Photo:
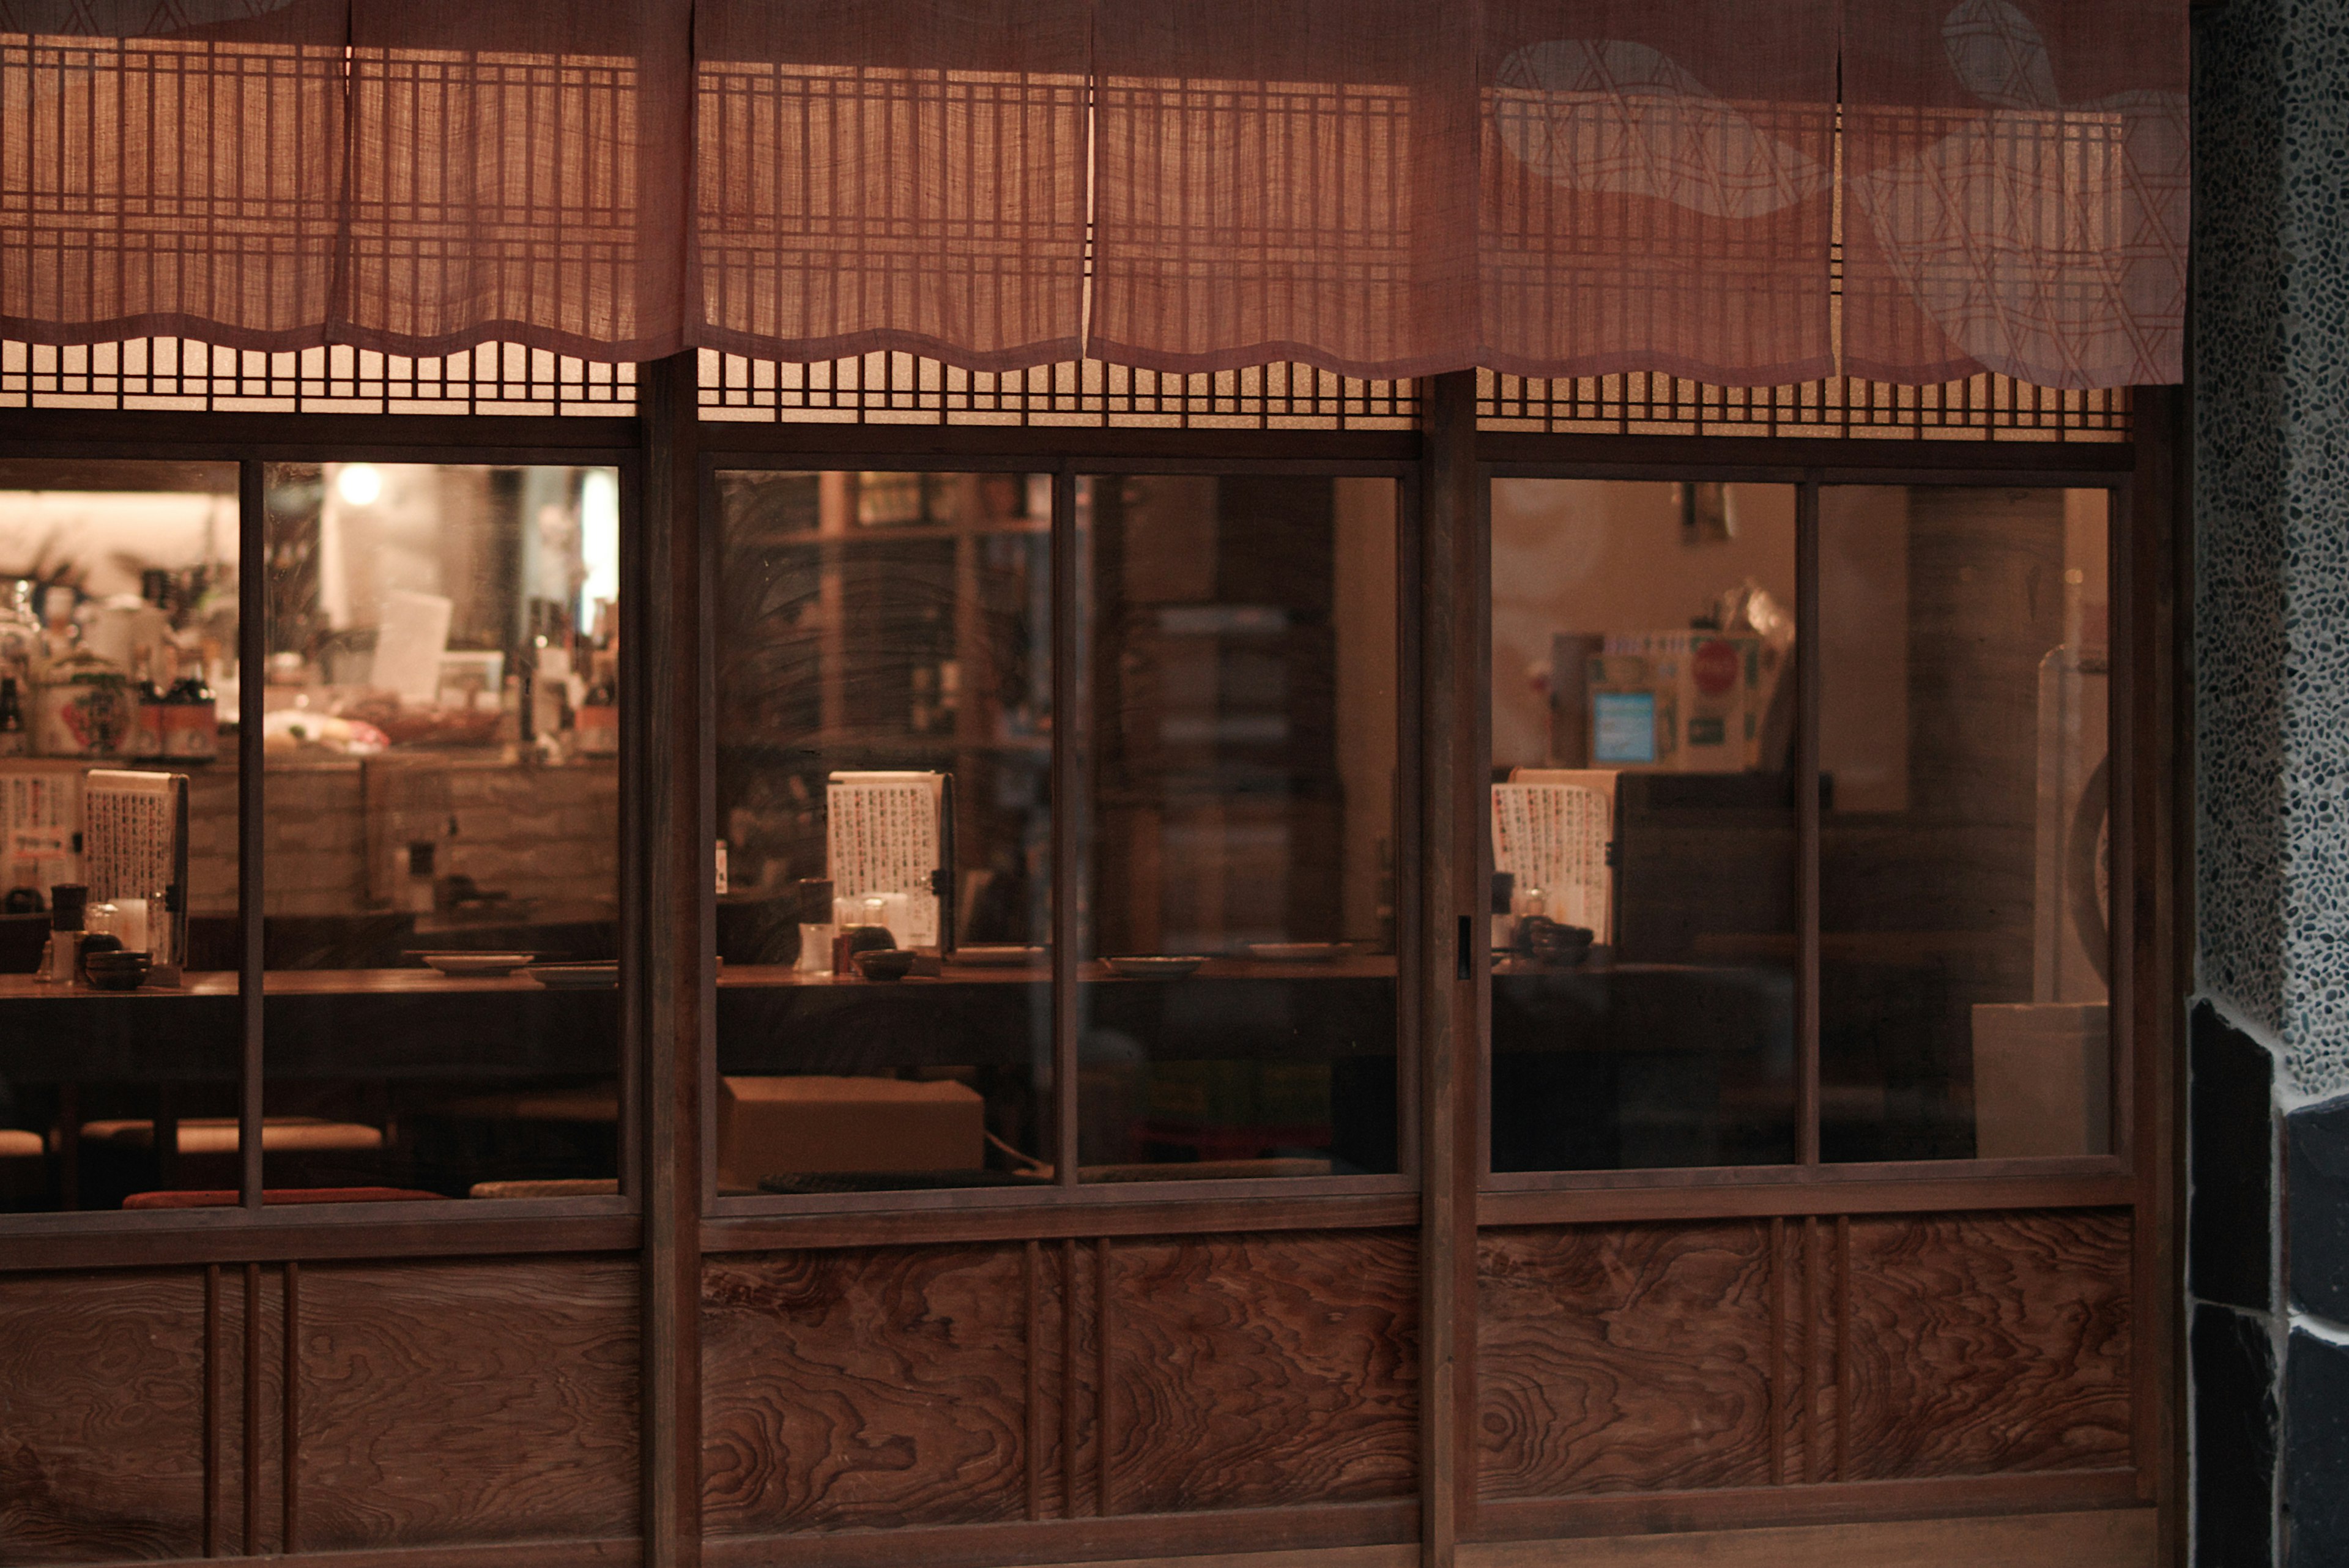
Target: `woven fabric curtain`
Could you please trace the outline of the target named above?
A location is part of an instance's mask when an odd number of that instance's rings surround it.
[[[1475,345],[1474,99],[1460,79],[1468,63],[1456,15],[1423,0],[1118,0],[1097,12],[1092,353],[1112,361],[1176,372],[1226,369],[1297,358],[1361,376],[1405,376],[1456,368],[1472,360]]]
[[[1650,369],[1719,384],[1786,383],[1826,375],[1834,368],[1830,302],[1837,0],[1775,0],[1769,5],[1690,0],[1487,0],[1479,71],[1482,194],[1477,227],[1482,335],[1479,363],[1536,377]]]
[[[778,5],[772,0],[700,0],[697,7],[695,214],[701,344],[772,358],[821,358],[883,348],[911,350],[978,369],[1009,369],[1075,357],[1082,326],[1088,0],[831,0],[831,4]]]
[[[686,347],[684,150],[688,143],[689,0],[351,0],[349,169],[346,205],[347,275],[336,337],[365,346],[434,354],[499,339],[604,359],[648,360]]]
[[[2181,370],[2188,183],[2184,0],[0,0],[0,337],[58,345],[166,335],[258,350],[340,343],[424,355],[502,340],[602,360],[640,360],[697,347],[792,361],[891,348],[990,370],[1091,357],[1177,372],[1293,359],[1356,376],[1406,377],[1478,365],[1536,377],[1654,370],[1719,384],[1785,384],[1837,372],[1924,383],[1989,370],[2061,388],[2178,380]]]
[[[335,312],[336,271],[343,226],[347,7],[345,0],[302,0],[273,7],[181,0],[177,11],[150,0],[0,0],[0,337],[47,344],[95,343],[144,336],[188,336],[268,349],[316,344]]]
[[[2189,194],[2187,34],[2177,5],[2131,5],[2110,0],[1875,0],[1850,9],[1845,38],[1844,353],[1853,373],[1897,382],[1934,382],[1988,369],[2051,387],[2081,388],[2181,379]]]

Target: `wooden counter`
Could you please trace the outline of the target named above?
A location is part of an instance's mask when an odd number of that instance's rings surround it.
[[[273,1078],[506,1078],[615,1070],[621,1013],[618,990],[551,990],[526,974],[450,977],[421,968],[272,971],[265,979],[265,1050]],[[948,965],[944,975],[884,982],[767,966],[728,966],[718,978],[716,1031],[720,1071],[844,1072],[929,1065],[1028,1063],[1049,1033],[1049,970]],[[1302,1061],[1393,1054],[1396,1004],[1393,959],[1358,956],[1317,964],[1214,959],[1186,979],[1125,979],[1089,961],[1081,974],[1087,1037],[1123,1035],[1158,1056],[1274,1057]],[[1506,1052],[1636,1053],[1767,1050],[1784,1040],[1788,1009],[1784,975],[1755,969],[1595,964],[1568,971],[1504,971],[1495,976],[1495,1048]],[[26,975],[0,976],[0,1007],[13,1023],[0,1036],[0,1074],[30,1082],[234,1079],[241,1013],[233,972],[192,973],[182,987],[121,993],[46,984]]]

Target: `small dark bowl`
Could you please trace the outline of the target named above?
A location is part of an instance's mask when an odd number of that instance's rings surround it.
[[[85,978],[92,988],[112,992],[133,992],[143,985],[152,967],[151,956],[146,951],[99,950],[85,954],[83,961]]]
[[[1542,917],[1529,917],[1520,927],[1526,950],[1536,962],[1546,967],[1571,967],[1582,963],[1592,946],[1595,933],[1589,929],[1551,921]]]
[[[874,981],[895,981],[903,979],[911,971],[916,956],[911,950],[893,949],[870,950],[854,954],[852,961],[863,979]]]

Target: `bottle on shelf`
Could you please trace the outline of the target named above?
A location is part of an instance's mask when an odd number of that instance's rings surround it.
[[[214,760],[219,754],[218,699],[198,663],[172,682],[164,698],[161,754],[171,759],[196,761]]]
[[[134,654],[134,670],[139,672],[131,686],[132,721],[127,750],[129,757],[151,760],[166,754],[165,732],[169,723],[168,693],[172,673],[166,661],[170,652],[164,646],[149,646]]]
[[[19,757],[30,754],[30,736],[26,721],[18,680],[14,676],[0,677],[0,757]]]
[[[88,901],[88,887],[81,884],[58,884],[50,888],[51,934],[39,973],[49,983],[70,984],[77,979]]]

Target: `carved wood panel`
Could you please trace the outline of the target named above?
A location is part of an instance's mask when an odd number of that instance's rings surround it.
[[[1479,1239],[1476,1374],[1481,1488],[1491,1498],[1763,1484],[1771,1480],[1773,1338],[1771,1230],[1766,1220],[1681,1225],[1511,1229],[1485,1231]]]
[[[627,1535],[638,1520],[639,1275],[633,1261],[553,1259],[484,1262],[303,1266],[297,1282],[297,1544],[305,1551]]]
[[[711,1257],[703,1269],[704,1521],[713,1534],[1024,1519],[1029,1511],[1029,1249],[1019,1245],[892,1248]]]
[[[0,1562],[25,1563],[199,1555],[202,1554],[205,1284],[201,1272],[0,1276]]]
[[[1850,1480],[2028,1472],[2127,1465],[2131,1458],[2130,1220],[2125,1212],[2081,1210],[1852,1220],[1849,1224]]]
[[[1371,1232],[1299,1232],[1113,1242],[1110,1256],[1108,1304],[1102,1329],[1109,1342],[1110,1511],[1142,1512],[1341,1501],[1409,1495],[1418,1485],[1417,1242],[1409,1235]]]

